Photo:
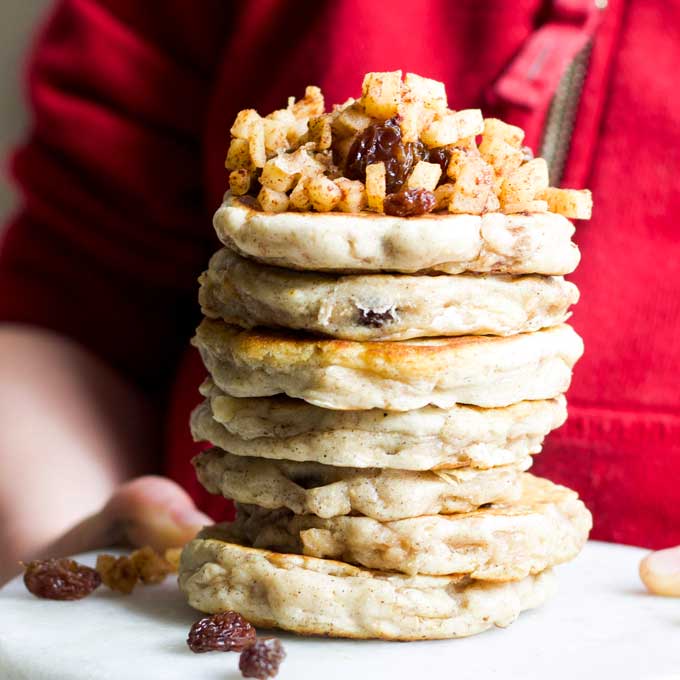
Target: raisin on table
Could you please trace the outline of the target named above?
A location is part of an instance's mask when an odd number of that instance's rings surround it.
[[[103,583],[111,590],[125,594],[130,594],[135,587],[139,579],[139,574],[131,559],[125,555],[118,557],[106,554],[102,554],[97,557],[96,569],[100,576]]]
[[[281,642],[275,638],[263,638],[258,640],[242,652],[239,661],[239,668],[243,676],[247,678],[255,678],[258,680],[267,680],[276,676],[280,665],[286,655]]]
[[[84,598],[93,592],[101,583],[100,577],[96,570],[69,559],[63,558],[61,559],[35,560],[26,565],[24,576],[24,582],[28,590],[37,597],[56,600],[76,600]]]
[[[173,571],[173,567],[164,557],[157,553],[149,546],[144,547],[136,550],[130,555],[130,560],[142,583],[146,585],[153,585],[158,584],[164,581],[167,575]]]
[[[236,651],[240,652],[255,642],[256,634],[254,627],[235,611],[227,611],[202,618],[195,622],[192,626],[187,639],[187,644],[194,653],[202,653],[212,651]]]

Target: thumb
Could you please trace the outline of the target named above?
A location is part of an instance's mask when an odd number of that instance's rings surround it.
[[[102,511],[103,518],[117,540],[122,540],[136,546],[149,545],[157,550],[181,546],[193,538],[202,527],[213,522],[208,516],[198,510],[189,495],[179,485],[167,478],[156,476],[145,476],[130,481],[120,486],[112,496]]]

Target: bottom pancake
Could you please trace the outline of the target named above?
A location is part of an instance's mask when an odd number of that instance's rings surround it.
[[[517,581],[504,583],[482,582],[460,575],[438,576],[409,576],[360,568],[341,562],[298,555],[276,553],[218,540],[197,538],[185,547],[180,564],[179,585],[193,607],[208,614],[234,609],[256,626],[275,627],[301,634],[368,639],[399,640],[418,640],[452,638],[473,635],[495,626],[504,627],[513,622],[522,611],[541,605],[553,590],[553,575],[549,570]]]

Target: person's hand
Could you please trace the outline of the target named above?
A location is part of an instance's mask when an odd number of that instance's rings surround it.
[[[102,532],[90,544],[107,545],[122,543],[137,546],[149,545],[157,550],[184,545],[204,526],[213,523],[211,519],[197,509],[189,495],[179,485],[167,478],[155,476],[144,476],[123,484],[112,496],[99,514],[97,522],[101,524]]]
[[[641,561],[639,569],[640,577],[649,592],[658,595],[680,597],[680,545],[675,547],[663,549],[650,553]]]
[[[117,489],[99,512],[85,519],[52,544],[46,554],[31,556],[36,558],[69,556],[90,550],[97,550],[116,545],[150,546],[158,551],[180,546],[192,539],[202,526],[213,523],[211,519],[197,509],[189,495],[178,485],[169,479],[157,476],[144,476],[125,483]],[[19,565],[13,565],[10,573],[4,575],[7,579],[19,571]],[[4,580],[0,574],[0,585]]]
[[[101,511],[83,521],[58,540],[49,550],[52,555],[59,556],[78,553],[114,545],[150,546],[159,551],[172,547],[180,546],[190,540],[204,525],[212,523],[210,518],[198,510],[190,497],[179,485],[167,478],[156,476],[145,476],[130,481],[120,486],[104,506]]]

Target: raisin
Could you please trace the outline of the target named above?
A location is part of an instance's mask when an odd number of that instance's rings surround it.
[[[247,194],[235,198],[242,204],[251,209],[259,210],[259,204],[255,196]]]
[[[187,640],[187,644],[193,652],[198,653],[213,651],[241,651],[254,643],[256,638],[256,632],[252,625],[245,620],[241,615],[233,611],[227,611],[202,618],[194,623],[191,628]]]
[[[433,193],[425,189],[410,189],[396,193],[389,194],[384,198],[383,207],[385,214],[402,217],[418,216],[432,211],[436,203],[435,197]]]
[[[381,311],[368,308],[364,308],[358,307],[358,322],[360,325],[374,328],[379,328],[397,320],[397,315],[394,307],[389,307]]]
[[[171,572],[175,573],[179,570],[180,558],[181,558],[182,548],[168,548],[165,552],[164,557],[170,568]]]
[[[93,592],[101,583],[100,577],[96,570],[69,559],[57,559],[39,560],[33,561],[26,565],[24,576],[24,582],[28,590],[37,597],[56,600],[75,600],[84,598]]]
[[[432,163],[436,163],[440,165],[442,172],[438,184],[439,186],[448,180],[447,173],[448,166],[450,161],[452,152],[450,147],[437,147],[429,150],[427,161]]]
[[[428,155],[427,147],[420,141],[407,143],[403,143],[401,132],[397,118],[387,119],[383,124],[374,124],[366,128],[355,140],[351,146],[345,162],[344,176],[350,179],[366,181],[366,166],[375,163],[384,162],[386,173],[386,193],[394,193],[401,189],[413,168],[418,161],[426,159]]]
[[[130,594],[137,583],[139,576],[138,572],[130,558],[126,556],[122,556],[118,558],[111,555],[103,554],[98,556],[96,565],[96,569],[100,576],[103,583],[112,590],[126,594]]]
[[[144,585],[161,583],[173,569],[172,565],[150,547],[146,546],[133,552],[130,556],[130,560],[140,579]]]
[[[295,484],[304,489],[311,489],[323,486],[327,483],[322,477],[308,472],[297,475],[293,475],[292,480]]]
[[[246,195],[248,196],[257,197],[262,187],[260,180],[260,176],[262,172],[262,168],[257,168],[251,175],[251,179],[248,191]]]
[[[265,680],[275,677],[278,672],[280,664],[284,659],[286,655],[281,642],[275,638],[261,638],[244,650],[241,654],[239,662],[239,668],[243,676],[247,678],[255,678],[258,680]]]

